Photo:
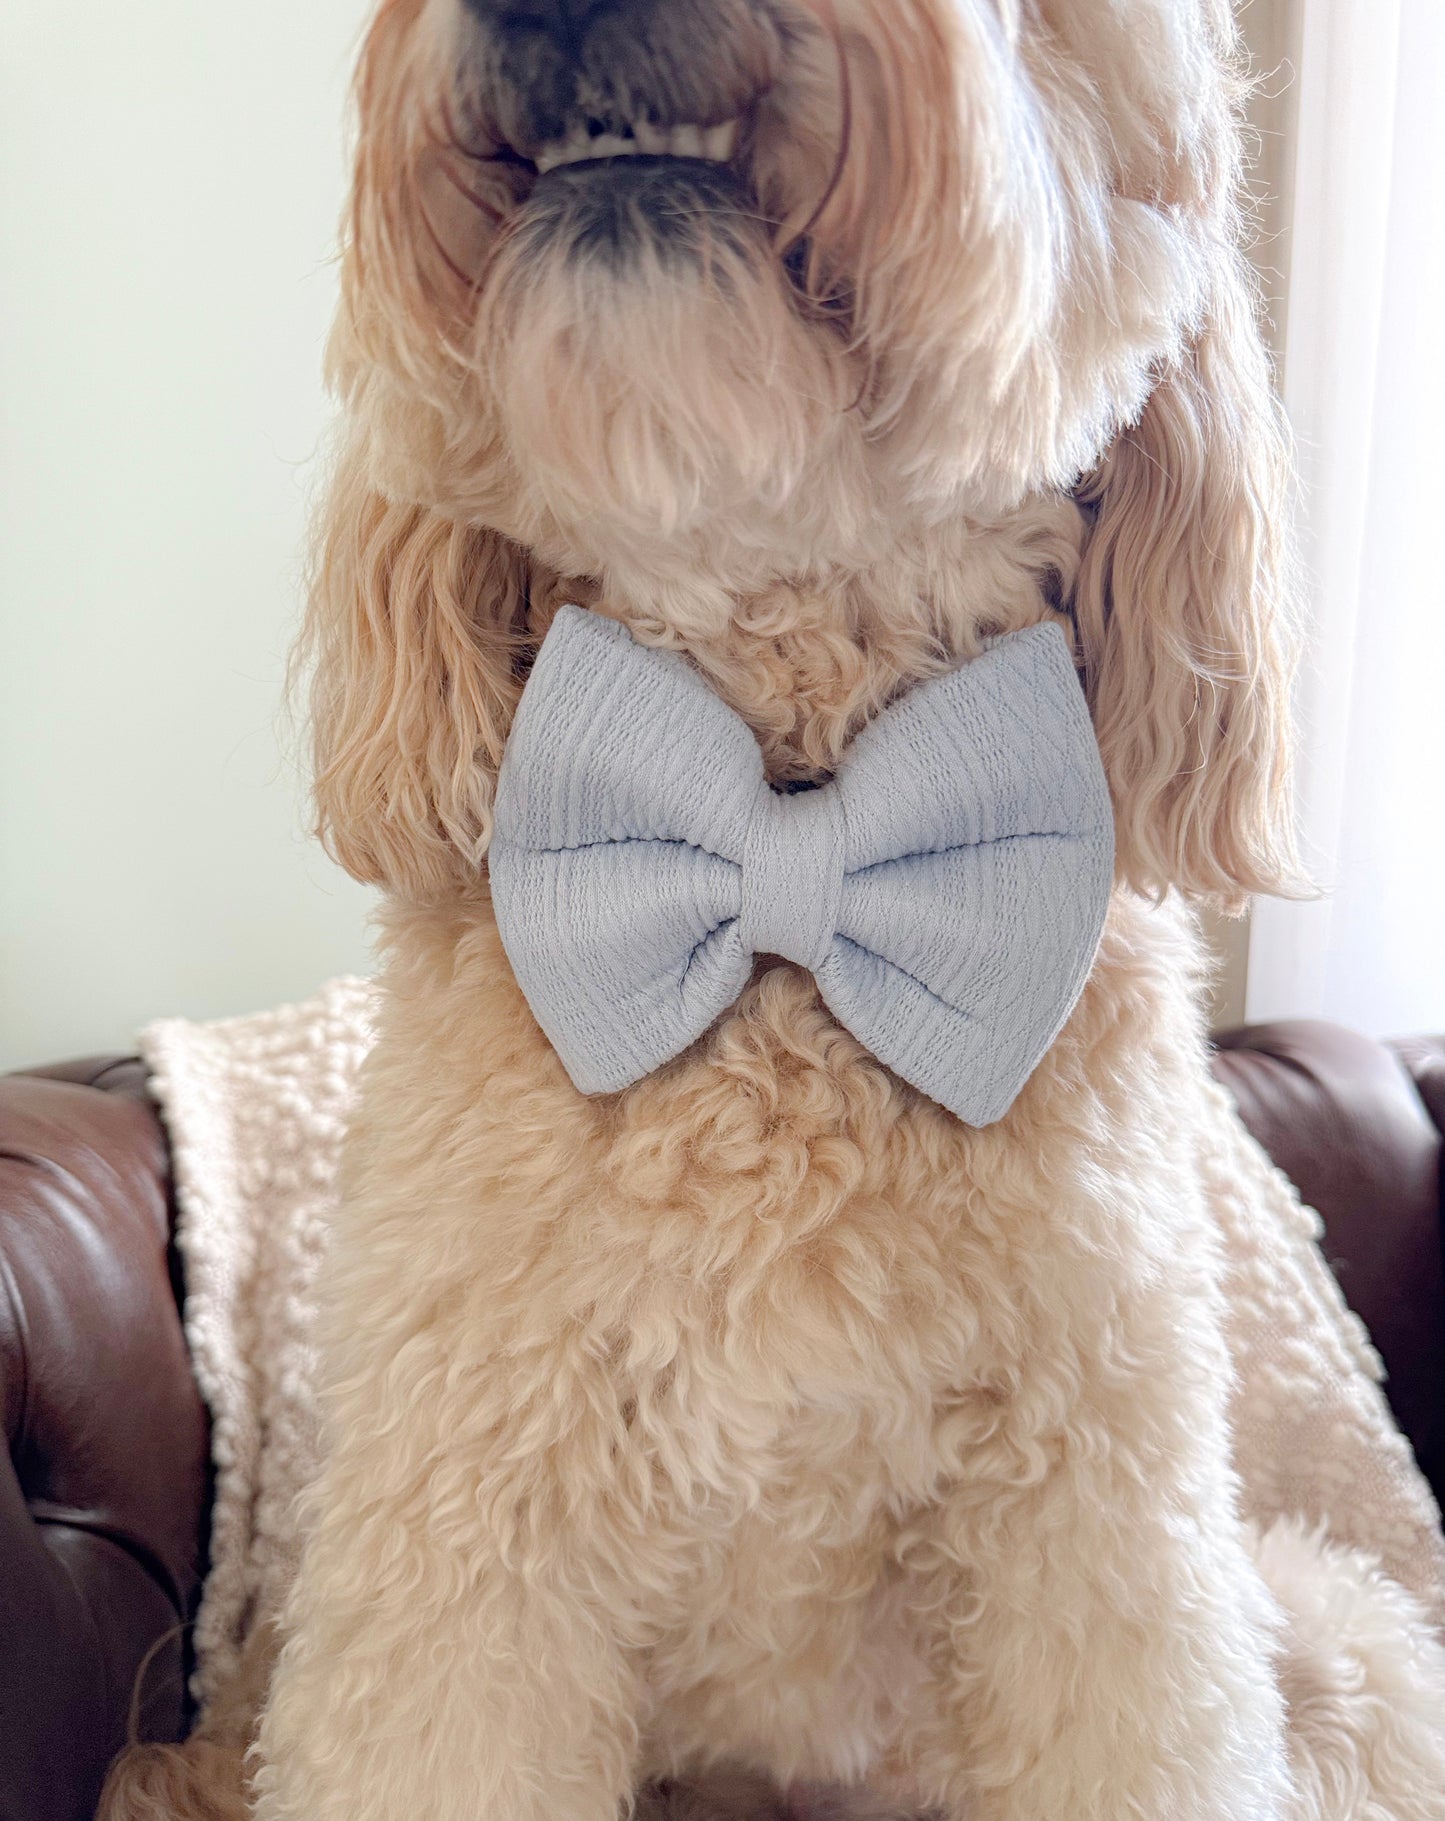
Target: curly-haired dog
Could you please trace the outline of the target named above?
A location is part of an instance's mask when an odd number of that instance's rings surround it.
[[[1203,1057],[1189,928],[1147,902],[1171,891],[1229,905],[1287,882],[1283,446],[1241,255],[1237,45],[1222,0],[384,0],[363,57],[356,180],[333,367],[348,412],[310,619],[320,821],[340,861],[387,891],[385,1025],[366,1077],[326,1295],[328,1457],[253,1763],[260,1821],[611,1821],[639,1785],[731,1759],[803,1792],[830,1780],[968,1821],[1247,1821],[1382,1813],[1425,1821],[1425,1723],[1405,1712],[1286,1744],[1277,1614],[1235,1512],[1216,1244],[1199,1174]],[[1073,647],[1113,799],[1118,880],[1092,975],[1066,1027],[1004,1118],[974,1129],[886,1070],[827,1013],[806,970],[765,958],[733,1007],[683,1054],[621,1093],[582,1097],[538,1027],[503,952],[487,883],[494,786],[532,653],[570,600],[685,658],[752,730],[774,782],[824,779],[864,725],[921,680],[964,666],[991,636],[1051,620]]]

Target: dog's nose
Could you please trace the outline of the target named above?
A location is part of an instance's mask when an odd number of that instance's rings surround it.
[[[469,104],[492,137],[529,160],[548,153],[544,174],[560,162],[582,162],[633,154],[718,163],[731,161],[737,144],[737,122],[767,85],[758,47],[770,42],[759,21],[772,0],[451,0],[465,20],[462,49]],[[570,159],[554,157],[559,145]]]
[[[538,33],[562,44],[576,44],[591,18],[608,0],[463,0],[467,10],[499,37]]]

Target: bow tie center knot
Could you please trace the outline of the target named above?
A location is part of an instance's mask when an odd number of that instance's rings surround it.
[[[816,789],[782,796],[763,785],[749,828],[741,868],[740,939],[751,954],[776,954],[814,971],[823,964],[835,935],[845,867],[845,831],[841,793],[834,783]]]

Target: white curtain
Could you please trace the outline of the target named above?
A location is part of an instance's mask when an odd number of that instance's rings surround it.
[[[1445,484],[1445,9],[1440,0],[1304,0],[1298,28],[1297,107],[1283,383],[1298,442],[1304,493],[1302,549],[1309,601],[1308,656],[1298,695],[1302,722],[1301,819],[1308,861],[1328,895],[1309,904],[1258,903],[1252,920],[1246,1010],[1250,1019],[1323,1015],[1378,1034],[1445,1027]]]

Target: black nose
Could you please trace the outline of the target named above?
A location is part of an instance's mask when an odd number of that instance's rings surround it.
[[[564,136],[570,124],[588,118],[620,120],[663,107],[675,86],[679,47],[675,40],[679,0],[462,0],[490,54],[484,61],[484,101],[501,136],[517,150],[527,151],[551,139]],[[709,0],[682,0],[684,7]]]
[[[462,0],[474,42],[465,48],[469,100],[494,136],[527,158],[579,127],[622,134],[644,122],[661,126],[720,122],[743,113],[763,86],[752,45],[759,30],[752,15],[774,0]]]
[[[615,6],[615,0],[464,0],[467,10],[500,37],[537,34],[572,47],[579,41],[592,17],[610,4]]]

